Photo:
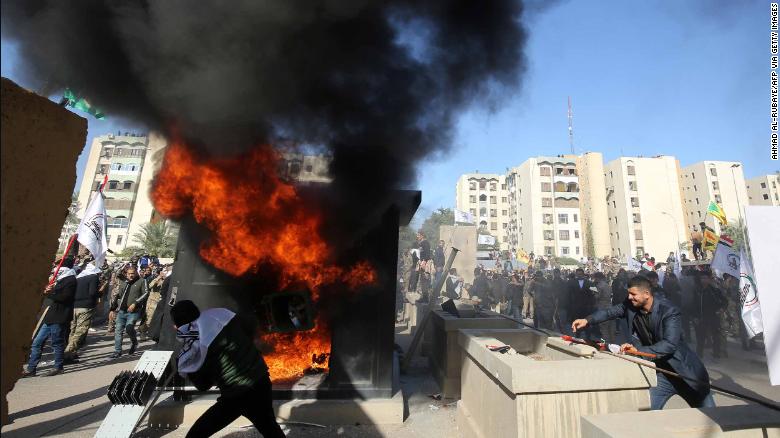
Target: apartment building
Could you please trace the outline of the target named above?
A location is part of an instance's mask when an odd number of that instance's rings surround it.
[[[584,254],[581,222],[579,181],[575,157],[569,156],[547,157],[541,156],[529,159],[516,167],[509,169],[506,179],[509,195],[508,240],[511,249],[522,249],[530,253],[570,257],[578,259]]]
[[[601,153],[595,152],[588,152],[575,158],[580,187],[581,228],[583,235],[583,241],[584,255],[601,258],[613,254],[610,239],[609,217],[606,199],[606,186],[603,157]]]
[[[780,176],[776,174],[762,175],[746,181],[746,189],[748,196],[748,205],[757,205],[780,206],[780,199],[778,195],[780,188]]]
[[[90,201],[96,194],[106,175],[108,175],[108,181],[104,190],[106,212],[108,216],[107,233],[109,250],[119,253],[128,245],[132,246],[131,237],[140,230],[142,226],[152,220],[155,212],[150,196],[151,185],[155,173],[161,164],[167,142],[161,135],[152,133],[148,135],[126,133],[118,133],[95,137],[90,147],[84,174],[78,194],[79,209],[78,216],[82,217]]]
[[[456,208],[462,211],[471,212],[479,226],[484,228],[497,238],[500,249],[507,250],[511,248],[507,231],[509,220],[509,193],[507,189],[506,176],[497,174],[470,173],[461,175],[456,184]]]
[[[728,161],[702,161],[686,167],[682,169],[682,188],[684,199],[684,208],[689,230],[700,229],[698,224],[702,222],[719,232],[720,224],[716,217],[706,214],[710,201],[714,201],[720,205],[724,211],[729,222],[737,222],[742,216],[749,199],[741,163]]]
[[[687,225],[681,187],[679,163],[673,156],[658,156],[653,158],[639,157],[621,157],[604,165],[608,219],[612,255],[618,257],[633,256],[647,252],[657,258],[665,258],[669,253],[677,250],[680,244],[688,240]]]

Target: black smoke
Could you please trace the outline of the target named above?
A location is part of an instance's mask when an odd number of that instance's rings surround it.
[[[527,35],[522,23],[523,7],[521,0],[385,1],[359,0],[190,1],[88,0],[17,0],[2,2],[2,37],[18,42],[25,72],[48,90],[72,88],[86,96],[108,116],[123,115],[165,132],[175,125],[187,140],[198,143],[213,153],[233,153],[267,141],[320,146],[333,155],[332,174],[336,186],[352,200],[363,200],[414,183],[417,162],[449,148],[458,112],[475,104],[493,108],[519,88],[526,64],[523,50]]]

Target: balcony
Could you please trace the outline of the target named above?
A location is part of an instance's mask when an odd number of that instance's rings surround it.
[[[105,208],[108,210],[131,210],[133,206],[134,200],[114,199],[105,199]]]

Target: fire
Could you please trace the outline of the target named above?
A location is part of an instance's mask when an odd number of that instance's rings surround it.
[[[232,158],[206,159],[198,156],[179,140],[174,140],[167,149],[162,168],[155,181],[152,197],[156,209],[165,216],[177,219],[191,213],[196,221],[211,230],[211,238],[202,245],[199,251],[201,258],[215,267],[233,276],[239,276],[256,271],[259,264],[268,263],[279,269],[281,289],[294,282],[306,284],[316,305],[321,286],[339,281],[353,289],[376,281],[376,273],[370,264],[362,261],[347,269],[332,263],[329,247],[319,233],[322,218],[320,213],[306,206],[299,197],[295,187],[279,178],[277,168],[280,157],[271,146],[261,145],[244,155]],[[288,380],[301,375],[308,369],[327,369],[327,356],[330,352],[330,331],[325,322],[318,318],[314,329],[306,332],[263,334],[262,341],[272,346],[274,352],[264,355],[273,381]]]

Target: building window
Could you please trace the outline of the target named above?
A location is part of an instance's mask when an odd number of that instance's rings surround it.
[[[128,181],[125,181],[123,184],[123,190],[130,190],[132,186],[132,182]]]
[[[567,230],[559,230],[559,240],[569,240],[570,236],[569,231]]]
[[[613,205],[613,208],[616,208],[616,201],[612,201]]]
[[[721,203],[722,201],[721,196],[719,194],[715,194],[714,196],[716,203]]]
[[[491,222],[490,225],[490,229],[494,231],[497,230],[497,223],[495,222]]]
[[[476,215],[476,210],[475,208],[471,208],[470,211],[470,212],[472,215]]]
[[[576,223],[578,222],[578,214],[574,213],[573,216],[573,222]]]
[[[542,207],[552,207],[552,198],[547,197],[543,197],[542,200]]]
[[[697,211],[698,217],[699,218],[703,217],[702,216],[701,212],[699,211]]]
[[[507,210],[502,210],[502,213],[500,213],[504,216],[506,216],[508,214]]]
[[[691,174],[691,177],[695,179],[695,174],[693,171]]]
[[[635,207],[639,207],[639,202],[637,197],[631,197],[631,206],[637,208]]]
[[[122,243],[123,237],[122,235],[118,235],[116,240],[116,244],[119,245],[123,244]]]
[[[486,182],[484,181],[480,181],[479,184],[479,189],[481,190],[485,190],[486,188]]]
[[[551,171],[550,167],[544,166],[545,167],[540,167],[540,176],[549,176],[551,175]]]
[[[113,190],[117,189],[118,183],[118,181],[113,180],[108,182],[109,190]]]
[[[767,188],[767,187],[766,183],[762,182],[763,183],[760,183],[761,188],[763,189]]]
[[[635,168],[636,167],[628,165],[630,166],[627,166],[627,174],[630,175],[635,175]]]
[[[568,175],[575,176],[576,176],[576,170],[573,168],[568,168],[567,171]]]
[[[712,184],[713,190],[719,190],[719,183],[717,181],[713,181]]]
[[[491,183],[490,186],[490,190],[492,191],[496,191],[497,189],[497,184],[495,183]]]
[[[693,188],[694,186],[694,191],[698,191],[697,187],[694,183],[694,185]]]
[[[111,166],[111,170],[121,171],[122,169],[122,164],[120,163],[113,163]]]
[[[629,181],[629,190],[634,191],[638,190],[637,189],[637,185],[636,181]]]
[[[544,192],[550,192],[551,190],[551,184],[548,182],[542,182],[541,185],[541,191]]]
[[[109,173],[109,170],[110,166],[105,164],[99,166],[99,169],[98,173],[101,174],[105,174]]]
[[[124,149],[120,148],[116,148],[114,152],[114,155],[117,156],[123,156],[124,154]]]
[[[502,197],[501,200],[502,203],[506,203],[508,202],[507,197]]]
[[[638,240],[642,240],[643,238],[642,234],[642,230],[634,230],[635,232],[635,239]]]
[[[633,223],[641,223],[641,221],[640,214],[636,213],[633,213]]]
[[[508,224],[506,223],[502,223],[502,227],[503,229],[507,229],[508,228]]]
[[[476,182],[470,182],[469,185],[469,190],[475,190],[477,189],[477,185]]]
[[[504,242],[508,242],[508,235],[507,237],[506,235],[502,237],[502,241]]]
[[[580,247],[578,246],[576,247],[575,248],[575,254],[578,255],[580,254]]]
[[[495,209],[490,209],[490,217],[497,217],[497,210]]]
[[[472,203],[476,203],[477,197],[476,199],[476,195],[470,195],[469,198],[469,202]]]
[[[695,198],[696,202],[697,205],[701,204],[699,203],[699,199],[697,198]]]
[[[769,199],[768,194],[763,194],[763,198],[764,200],[768,200]]]
[[[561,254],[565,256],[569,254],[569,247],[561,247]]]
[[[710,174],[717,177],[717,172],[715,168],[713,167],[712,167],[708,170],[710,170]]]
[[[553,255],[553,250],[555,249],[551,246],[545,246],[545,255],[549,256]]]
[[[492,204],[496,204],[497,202],[497,197],[495,196],[490,196],[490,203]]]
[[[551,230],[544,230],[543,234],[544,240],[553,240],[554,238],[553,231]]]
[[[568,214],[558,214],[558,223],[561,224],[568,224]]]
[[[502,190],[506,190],[507,189],[507,185],[506,184],[502,184],[501,187]]]
[[[637,248],[637,254],[640,256],[644,255],[644,247],[640,246],[638,247]]]
[[[552,224],[552,214],[543,214],[543,223],[546,224]]]
[[[575,239],[579,239],[580,238],[580,234],[578,230],[575,230],[574,233],[574,237]]]
[[[486,216],[487,214],[487,209],[485,207],[481,207],[479,211],[480,216]]]
[[[479,196],[479,200],[480,202],[484,202],[487,201],[487,196],[483,194]]]
[[[563,175],[564,171],[564,169],[560,167],[556,167],[558,168],[555,168],[556,175]]]

